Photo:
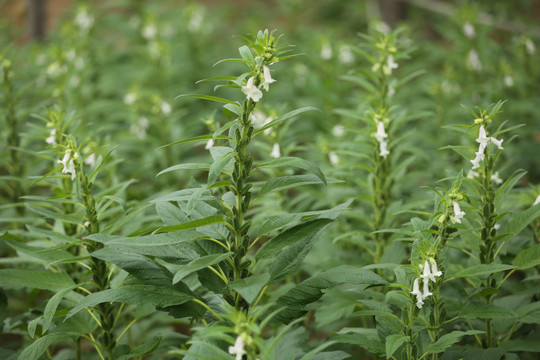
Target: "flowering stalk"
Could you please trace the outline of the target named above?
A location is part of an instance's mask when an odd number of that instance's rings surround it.
[[[252,184],[247,180],[252,171],[253,158],[247,149],[254,134],[254,127],[251,122],[251,115],[258,101],[262,98],[263,94],[260,87],[268,92],[270,84],[277,81],[271,78],[269,66],[278,60],[275,56],[277,41],[272,34],[264,33],[259,33],[256,39],[259,45],[257,58],[251,67],[250,76],[245,85],[240,88],[247,98],[243,101],[239,127],[235,132],[236,145],[234,149],[234,167],[231,178],[231,184],[230,188],[236,198],[236,204],[229,212],[227,219],[230,231],[228,242],[230,247],[234,250],[232,280],[246,278],[249,274],[248,267],[250,263],[242,260],[249,248],[250,240],[248,233],[251,225],[251,221],[245,221],[245,215],[249,208],[252,195],[251,190]],[[240,294],[236,293],[228,301],[238,309],[246,307],[247,303],[241,299]]]
[[[64,167],[62,172],[71,174],[71,180],[79,180],[80,188],[79,194],[85,209],[85,221],[84,226],[88,234],[95,234],[100,232],[100,227],[95,200],[92,194],[94,184],[83,168],[84,163],[80,158],[78,148],[74,140],[70,138],[67,143],[67,150],[61,162]],[[114,359],[114,350],[116,345],[116,341],[113,333],[115,318],[114,313],[115,307],[113,303],[105,302],[95,306],[94,310],[98,312],[100,316],[101,332],[99,339],[100,345],[107,355],[108,360]],[[109,289],[109,268],[106,261],[90,256],[89,261],[92,274],[92,281],[97,291],[103,291]],[[87,240],[82,238],[87,250],[90,254],[95,251],[103,248],[103,244],[95,241]]]
[[[501,152],[496,152],[503,149],[502,144],[503,140],[499,140],[494,137],[489,137],[489,126],[503,103],[499,102],[485,110],[480,109],[479,113],[475,114],[476,118],[474,121],[473,129],[479,125],[479,134],[476,140],[479,144],[479,148],[474,159],[470,161],[473,165],[473,170],[478,169],[479,177],[481,201],[481,210],[478,212],[482,226],[480,233],[481,241],[479,258],[482,264],[489,264],[494,261],[496,255],[495,250],[497,243],[496,232],[497,234],[496,223],[497,215],[495,207],[495,198],[496,192],[494,175],[499,173],[494,172],[495,162]],[[494,295],[488,291],[496,286],[495,280],[492,275],[489,275],[485,282],[486,291],[484,296],[485,302],[489,305],[492,303]],[[490,347],[493,345],[493,336],[492,332],[491,319],[486,319],[486,340],[483,346]]]

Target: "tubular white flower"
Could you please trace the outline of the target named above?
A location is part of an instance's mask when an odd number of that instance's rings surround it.
[[[426,280],[424,280],[423,287],[423,298],[427,298],[429,296],[433,294],[429,291],[429,282]]]
[[[533,202],[533,206],[539,204],[540,204],[540,195],[538,195],[534,203]]]
[[[269,90],[269,86],[272,82],[273,83],[277,81],[274,79],[272,79],[271,74],[269,69],[266,65],[264,66],[263,67],[263,74],[264,78],[263,87],[267,92]]]
[[[394,59],[393,55],[389,55],[387,59],[387,62],[385,68],[384,66],[384,71],[386,75],[391,75],[393,70],[393,69],[397,69],[399,65],[394,60]]]
[[[205,146],[205,149],[208,150],[214,146],[214,141],[213,139],[209,139]]]
[[[76,176],[76,170],[75,172],[74,162],[69,152],[66,152],[62,160],[58,160],[58,164],[59,163],[63,165],[62,173],[65,174],[70,173],[71,175],[71,179],[74,180]]]
[[[142,35],[145,39],[150,40],[155,38],[157,34],[157,30],[155,26],[153,24],[149,24],[144,27],[141,32]]]
[[[435,278],[430,269],[429,262],[426,260],[424,264],[423,273],[421,276],[422,279],[424,279],[424,284],[425,284],[431,280],[431,281],[435,281]],[[426,295],[423,296],[426,297]]]
[[[493,137],[490,138],[491,142],[497,146],[499,150],[503,150],[502,144],[503,140],[499,140]]]
[[[335,125],[332,130],[332,134],[336,137],[340,137],[344,135],[345,133],[345,129],[343,125]]]
[[[411,294],[416,296],[417,300],[417,304],[418,308],[422,308],[423,303],[423,296],[419,289],[419,278],[416,278],[414,281],[413,286],[413,290],[411,293]]]
[[[275,158],[279,158],[281,155],[280,151],[280,147],[278,143],[274,143],[272,150],[270,154],[270,157]]]
[[[493,175],[492,173],[491,180],[497,184],[500,184],[504,181],[499,177],[499,173],[497,172],[496,171]]]
[[[480,126],[478,138],[476,140],[480,145],[480,149],[484,150],[490,140],[490,138],[486,136],[486,132],[484,126],[482,125]]]
[[[476,50],[475,49],[471,49],[468,55],[467,60],[467,65],[470,70],[479,71],[483,70],[482,69],[482,65],[480,61],[479,56]]]
[[[235,355],[235,360],[242,360],[243,355],[246,354],[245,349],[244,351],[244,346],[245,344],[240,334],[236,339],[234,346],[230,346],[228,350],[229,354],[234,355]]]
[[[46,143],[51,145],[56,143],[56,128],[52,128],[54,129],[51,129],[50,136],[45,139]]]
[[[331,58],[332,56],[332,50],[331,46],[327,43],[326,43],[322,45],[322,46],[320,55],[322,59],[327,60]]]
[[[465,212],[461,211],[459,204],[455,201],[453,203],[454,216],[451,218],[454,223],[461,223],[461,220],[465,214]]]
[[[475,29],[473,25],[471,23],[467,22],[463,25],[463,32],[467,37],[471,39],[475,37]]]
[[[258,102],[262,97],[262,93],[254,84],[254,77],[250,77],[248,80],[246,85],[241,87],[242,92],[246,95],[248,99],[252,99],[254,102]]]
[[[172,109],[170,104],[168,102],[164,101],[162,101],[160,105],[160,108],[163,113],[163,114],[167,115],[170,114]]]
[[[388,137],[389,136],[385,133],[384,122],[382,121],[377,121],[377,131],[375,135],[375,139],[376,138],[378,142],[383,142],[384,139]]]
[[[431,265],[431,272],[433,276],[433,277],[437,277],[442,276],[442,272],[438,270],[436,262],[433,262]]]
[[[339,163],[339,158],[337,154],[334,152],[332,151],[328,154],[330,162],[333,166],[337,166]]]
[[[387,148],[387,143],[386,141],[382,141],[381,143],[380,141],[380,156],[384,158],[386,158],[389,153],[390,153],[388,149]]]

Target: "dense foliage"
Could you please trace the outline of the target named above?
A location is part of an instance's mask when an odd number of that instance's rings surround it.
[[[533,7],[528,1],[482,6],[475,2],[439,3],[427,9],[410,5],[406,21],[394,29],[376,18],[372,2],[325,2],[316,6],[303,0],[203,5],[198,2],[181,3],[117,0],[97,4],[79,0],[43,43],[17,44],[17,33],[7,20],[0,22],[0,132],[3,146],[0,162],[0,359],[249,359],[537,359],[540,352],[540,164],[537,152],[539,141],[540,62]]]

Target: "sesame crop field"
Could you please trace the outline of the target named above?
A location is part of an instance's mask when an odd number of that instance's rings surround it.
[[[0,360],[355,360],[529,360],[540,359],[540,2],[531,0],[498,1],[446,0],[278,0],[272,1],[0,0]]]

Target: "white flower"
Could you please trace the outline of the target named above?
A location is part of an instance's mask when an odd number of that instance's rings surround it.
[[[275,158],[279,158],[281,155],[280,151],[280,147],[278,143],[274,143],[272,150],[270,154],[270,157]]]
[[[189,20],[187,27],[190,32],[197,32],[201,27],[204,17],[204,8],[199,8],[195,11],[194,11]]]
[[[475,179],[474,178],[479,176],[480,175],[479,173],[472,170],[471,169],[468,173],[467,178],[471,179]]]
[[[148,127],[149,123],[147,118],[145,117],[140,117],[137,123],[132,125],[129,129],[140,139],[144,139],[146,136],[146,131]]]
[[[501,224],[495,223],[493,227],[493,229],[497,230],[500,229],[501,226],[499,225]]]
[[[421,277],[424,281],[424,284],[430,281],[435,281],[435,277],[432,273],[430,269],[429,262],[426,260],[424,264],[423,271],[423,275],[422,273]],[[427,297],[425,294],[424,297]]]
[[[428,281],[424,279],[423,288],[423,298],[427,298],[429,296],[433,294],[429,291],[429,283]]]
[[[155,38],[157,34],[157,29],[153,24],[149,24],[144,27],[141,32],[142,35],[145,39],[150,40]]]
[[[242,92],[246,95],[248,99],[252,99],[254,102],[258,102],[262,97],[262,93],[254,84],[254,77],[250,77],[248,80],[246,85],[241,87]]]
[[[458,203],[459,202],[454,201],[453,204],[454,215],[451,219],[453,223],[461,223],[461,219],[464,217],[465,213],[466,212],[461,211],[460,207]]]
[[[482,69],[482,65],[480,61],[479,56],[475,49],[471,49],[468,55],[467,60],[467,65],[470,70],[479,71],[483,70]]]
[[[339,49],[339,53],[338,58],[341,63],[346,64],[350,64],[354,62],[354,55],[350,47],[346,45],[341,45]]]
[[[70,62],[72,62],[76,57],[76,52],[73,48],[66,53],[66,60]]]
[[[528,39],[525,40],[525,45],[526,49],[529,54],[529,55],[533,55],[535,52],[535,46],[532,40]]]
[[[50,136],[45,139],[46,143],[51,145],[56,143],[56,128],[52,128],[54,129],[51,129]]]
[[[94,22],[94,18],[85,10],[87,9],[82,9],[77,15],[75,18],[75,23],[85,32],[90,29],[93,25]]]
[[[214,145],[214,141],[213,139],[209,139],[205,146],[206,151],[207,150],[211,149]]]
[[[265,65],[263,67],[263,71],[264,81],[262,85],[265,90],[268,91],[269,89],[269,85],[272,83],[276,82],[276,80],[271,78],[271,76],[269,68]]]
[[[480,165],[479,163],[484,160],[484,156],[483,152],[475,152],[476,156],[475,159],[471,160],[471,162],[473,165],[472,169],[474,170],[475,169],[479,167]]]
[[[123,100],[125,104],[132,104],[136,101],[137,97],[135,93],[132,92],[125,95]]]
[[[436,262],[433,262],[431,265],[431,272],[433,276],[433,277],[437,277],[442,276],[442,272],[438,270]]]
[[[389,55],[387,59],[387,63],[385,68],[384,66],[384,71],[386,75],[391,75],[393,69],[397,69],[398,67],[398,63],[396,63],[395,64],[393,55]]]
[[[386,158],[389,153],[390,153],[388,149],[387,148],[387,143],[386,141],[382,141],[381,143],[380,141],[380,146],[379,148],[380,152],[380,156],[384,158]]]
[[[391,30],[390,26],[386,23],[382,21],[377,21],[374,25],[375,29],[385,35],[388,35],[391,31]]]
[[[496,145],[497,146],[499,150],[503,150],[502,144],[503,140],[497,140],[496,138],[492,137],[490,139],[492,143]]]
[[[489,143],[490,140],[491,139],[486,136],[486,132],[484,126],[482,125],[479,130],[479,135],[477,139],[476,140],[480,145],[479,152],[482,152],[482,154],[484,150],[488,143]]]
[[[475,35],[475,29],[473,25],[471,23],[467,22],[463,25],[463,32],[468,38],[472,39]]]
[[[539,204],[540,204],[540,195],[538,195],[534,203],[533,202],[533,206]]]
[[[378,142],[383,142],[384,140],[385,137],[386,139],[388,135],[385,132],[384,123],[381,121],[377,121],[377,131],[375,135],[375,139],[376,138]]]
[[[422,308],[423,302],[423,298],[422,294],[419,289],[419,280],[417,277],[414,281],[413,286],[413,290],[411,293],[411,294],[416,296],[417,298],[417,304],[418,308]]]
[[[335,152],[331,151],[328,155],[329,157],[330,163],[335,166],[337,166],[339,163],[339,158],[337,154]]]
[[[497,172],[496,171],[493,175],[492,173],[491,180],[497,184],[500,184],[504,181],[499,177],[499,173]]]
[[[86,227],[90,226],[90,222],[88,221],[87,220],[84,224],[85,228]]]
[[[166,115],[170,114],[172,109],[170,104],[168,102],[164,101],[162,101],[160,105],[161,111]]]
[[[76,176],[76,170],[75,172],[74,162],[69,152],[66,152],[62,160],[58,160],[58,164],[59,163],[63,165],[62,173],[65,174],[70,173],[71,175],[71,179],[74,180]]]
[[[95,167],[96,163],[96,157],[95,153],[91,153],[84,161],[84,163],[92,167]]]
[[[336,137],[340,137],[344,135],[345,133],[345,129],[343,125],[335,125],[332,130],[332,134]]]
[[[243,355],[247,353],[245,352],[244,347],[244,342],[241,336],[242,335],[239,335],[236,340],[234,346],[230,346],[228,350],[229,354],[234,355],[235,355],[235,360],[242,360]]]
[[[504,82],[505,86],[510,87],[512,87],[514,85],[514,81],[512,76],[510,75],[506,75],[504,78]]]
[[[324,43],[322,46],[320,55],[322,59],[327,60],[329,60],[332,56],[332,50],[331,46],[327,43]]]

